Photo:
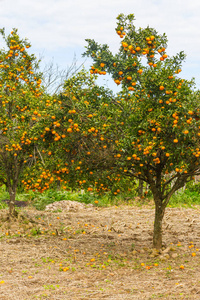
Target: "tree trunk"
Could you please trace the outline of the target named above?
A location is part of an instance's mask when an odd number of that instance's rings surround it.
[[[164,215],[165,208],[161,206],[163,205],[162,204],[159,200],[160,203],[159,204],[155,202],[155,214],[154,225],[153,242],[153,247],[159,250],[161,249],[162,245],[162,222]]]
[[[17,212],[15,210],[15,198],[16,194],[10,187],[9,189],[10,200],[9,203],[9,217],[11,218],[16,216],[17,214]]]
[[[61,185],[59,180],[57,180],[57,191],[60,191],[61,189]]]
[[[139,183],[138,192],[139,197],[142,197],[143,195],[143,190],[144,184],[143,180],[139,179]]]

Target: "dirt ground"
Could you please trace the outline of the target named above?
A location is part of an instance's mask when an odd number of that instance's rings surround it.
[[[82,205],[66,206],[65,202],[49,207],[49,211],[39,211],[29,207],[21,208],[18,220],[9,224],[5,219],[6,210],[0,210],[0,300],[6,300],[47,299],[51,300],[68,299],[72,300],[95,299],[200,299],[200,208],[196,206],[192,209],[176,208],[167,208],[163,225],[163,250],[159,253],[152,248],[152,239],[154,212],[153,207],[147,206],[140,207],[126,206],[103,208]]]

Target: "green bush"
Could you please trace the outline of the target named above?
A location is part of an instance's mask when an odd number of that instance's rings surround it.
[[[42,193],[30,191],[27,193],[18,193],[16,199],[20,201],[26,201],[30,203],[38,210],[44,210],[48,204],[59,201],[66,200],[76,201],[87,204],[92,204],[96,206],[101,206],[103,207],[113,205],[125,204],[129,204],[138,205],[137,200],[136,203],[134,199],[137,195],[136,189],[131,190],[123,193],[120,193],[114,197],[111,193],[107,193],[100,195],[93,193],[81,191],[60,191],[51,189]],[[184,206],[191,207],[194,205],[200,205],[200,182],[195,184],[191,182],[186,185],[185,190],[180,190],[175,194],[172,197],[169,205],[175,207],[180,206]],[[7,204],[1,200],[9,199],[9,195],[6,190],[5,186],[0,186],[0,209],[6,208]],[[147,194],[146,197],[151,198],[151,194]],[[144,205],[144,200],[141,200],[141,205]],[[145,198],[145,203],[148,204],[148,200],[147,202]]]
[[[178,191],[177,193],[172,196],[170,203],[171,206],[183,206],[181,205],[192,207],[190,206],[196,205],[200,205],[200,183],[197,183],[195,184],[191,182],[187,184],[185,189],[184,191],[182,190]]]
[[[193,182],[189,182],[186,186],[186,190],[190,191],[191,192],[195,192],[199,194],[200,196],[200,182],[195,182],[197,183]]]

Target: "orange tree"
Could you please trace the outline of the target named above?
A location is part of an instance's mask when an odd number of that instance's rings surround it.
[[[42,170],[39,165],[41,176],[40,184],[33,182],[25,187],[32,189],[39,189],[42,191],[49,188],[50,184],[57,182],[62,188],[66,189],[70,187],[73,189],[80,188],[88,189],[89,191],[93,190],[92,186],[92,169],[96,168],[95,162],[92,163],[90,155],[91,148],[95,149],[96,144],[94,144],[94,138],[99,138],[98,128],[102,126],[101,121],[106,118],[103,116],[105,107],[112,97],[112,92],[96,85],[94,76],[87,74],[84,69],[65,82],[62,93],[54,98],[52,103],[46,110],[45,125],[41,133],[44,148],[42,152],[45,156],[45,166]],[[97,118],[95,126],[92,119],[97,116],[96,111],[102,109],[102,116],[99,121]],[[104,146],[105,152],[101,159],[101,161],[108,159],[107,147]],[[47,182],[47,174],[51,174],[51,182]],[[108,187],[102,187],[99,191],[107,191]],[[103,144],[103,135],[99,139]],[[96,152],[98,155],[98,160],[100,160],[98,152]],[[101,102],[103,97],[104,103]],[[89,168],[88,162],[91,163]],[[105,170],[102,165],[102,170]]]
[[[40,130],[42,142],[41,154],[45,163],[43,166],[36,164],[30,170],[29,182],[22,180],[26,190],[32,189],[42,192],[52,186],[56,188],[58,186],[64,189],[83,189],[100,193],[111,191],[115,195],[121,191],[130,188],[130,181],[118,174],[113,173],[109,171],[115,162],[114,149],[111,141],[104,137],[107,126],[107,117],[108,107],[112,99],[116,104],[112,91],[98,86],[95,82],[95,76],[87,73],[84,69],[65,82],[62,93],[54,96],[45,109],[46,114],[42,126],[40,123]],[[132,181],[131,185],[135,184]]]
[[[93,64],[90,72],[96,74],[104,74],[109,73],[117,85],[122,85],[122,92],[116,97],[116,101],[110,101],[107,108],[106,129],[100,128],[112,145],[115,152],[113,159],[112,171],[116,173],[120,171],[131,178],[138,178],[148,183],[153,195],[155,203],[155,213],[153,246],[159,249],[162,244],[162,221],[165,209],[173,193],[183,186],[196,175],[200,173],[200,142],[199,99],[193,89],[193,83],[182,79],[177,75],[181,70],[181,64],[185,57],[183,51],[170,59],[166,53],[167,39],[165,35],[159,35],[156,30],[148,27],[144,29],[136,29],[133,23],[134,15],[125,16],[122,14],[117,17],[117,26],[116,31],[122,40],[119,52],[113,56],[107,45],[100,45],[93,40],[87,40],[88,44],[85,54],[93,59]],[[98,119],[101,112],[96,111]]]
[[[5,184],[10,195],[9,210],[10,215],[15,215],[15,210],[14,206],[17,187],[21,184],[21,180],[27,184],[31,181],[29,174],[31,166],[36,162],[40,163],[41,159],[39,144],[41,139],[40,134],[39,120],[43,120],[46,114],[44,109],[45,105],[44,96],[41,87],[41,75],[38,71],[38,62],[34,55],[27,54],[30,43],[26,40],[21,40],[15,28],[7,37],[3,28],[1,34],[5,43],[6,47],[0,50],[0,184]]]
[[[196,175],[200,173],[200,165],[199,160],[200,148],[199,96],[193,91],[193,83],[180,78],[181,64],[185,57],[183,52],[170,58],[166,55],[167,39],[165,35],[159,35],[156,30],[148,27],[136,30],[133,23],[134,15],[125,16],[121,14],[118,18],[116,31],[122,40],[119,52],[113,56],[107,45],[99,45],[93,40],[87,40],[88,44],[85,54],[93,59],[93,64],[89,73],[102,75],[109,73],[117,85],[122,85],[122,91],[116,96],[110,91],[96,85],[89,79],[90,85],[82,79],[81,84],[76,77],[66,82],[63,93],[59,96],[62,100],[62,109],[60,109],[60,127],[56,133],[60,136],[57,152],[60,162],[56,171],[60,180],[64,180],[68,183],[76,183],[89,190],[103,191],[112,190],[116,193],[120,192],[120,188],[116,186],[125,178],[129,178],[130,182],[135,178],[142,180],[148,183],[153,195],[155,203],[155,218],[154,225],[153,246],[159,249],[162,244],[162,222],[166,206],[174,192],[183,186]],[[61,134],[67,134],[67,139],[61,139]],[[66,163],[62,170],[60,165]]]

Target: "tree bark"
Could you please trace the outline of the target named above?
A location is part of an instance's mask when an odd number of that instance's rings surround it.
[[[9,202],[9,217],[11,218],[16,216],[17,214],[17,212],[15,210],[15,202],[16,192],[11,189],[13,188],[9,188],[10,201]]]
[[[159,201],[160,203],[155,202],[155,214],[154,225],[153,242],[153,247],[157,249],[158,250],[160,250],[162,246],[162,223],[164,215],[165,209],[162,205],[161,201]]]
[[[60,191],[61,189],[61,185],[59,180],[57,180],[57,191]]]
[[[143,190],[144,184],[143,180],[139,179],[139,183],[138,192],[139,197],[142,197],[143,195]]]

